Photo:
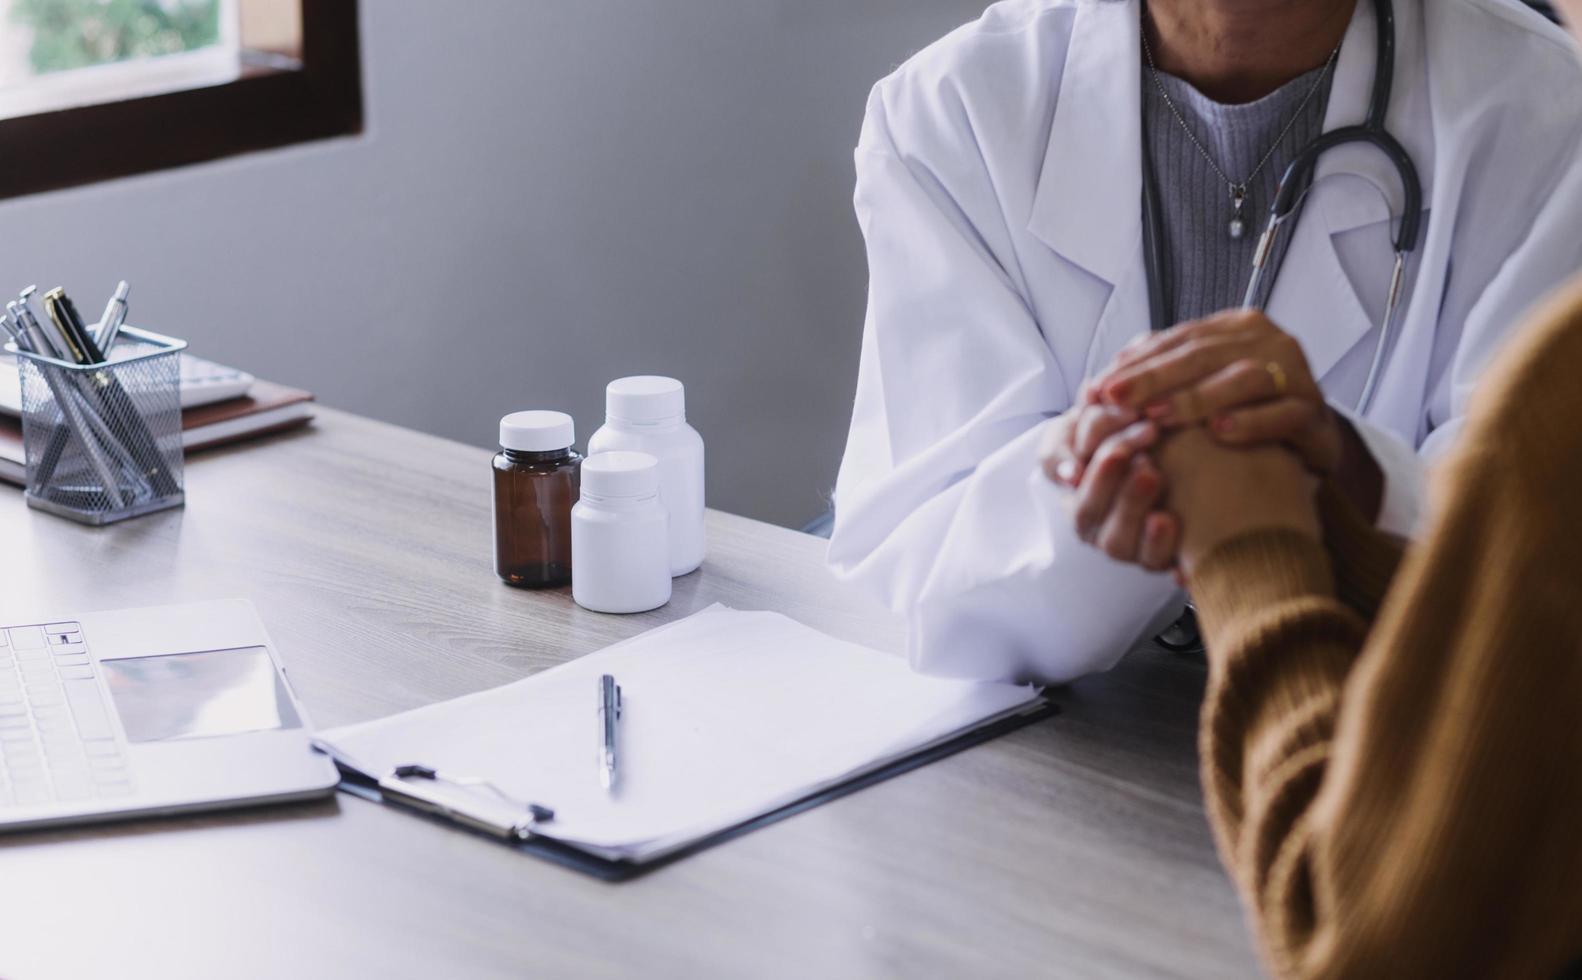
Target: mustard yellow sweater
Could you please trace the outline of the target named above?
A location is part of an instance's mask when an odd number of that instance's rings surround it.
[[[1373,530],[1332,493],[1320,493],[1325,544],[1291,531],[1258,531],[1225,543],[1199,563],[1190,582],[1209,650],[1210,684],[1201,724],[1203,778],[1218,845],[1252,918],[1268,966],[1281,977],[1555,977],[1582,958],[1582,288],[1581,282],[1552,302],[1487,376],[1473,404],[1459,447],[1434,475],[1430,530],[1403,558],[1399,543]]]

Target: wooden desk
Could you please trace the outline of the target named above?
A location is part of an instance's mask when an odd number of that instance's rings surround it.
[[[612,886],[358,799],[0,839],[0,977],[82,977],[905,976],[1243,976],[1256,970],[1235,897],[1215,858],[1196,780],[1194,733],[1204,671],[1195,661],[1142,650],[1113,672],[1058,693],[1064,715],[685,860],[630,883]],[[660,612],[632,617],[598,616],[575,607],[565,593],[538,594],[506,588],[492,575],[488,452],[326,409],[314,429],[191,461],[186,509],[95,531],[26,509],[19,493],[0,489],[0,534],[6,585],[1,611],[108,608],[240,596],[254,600],[318,725],[356,722],[510,681],[713,603],[778,610],[837,635],[895,650],[902,633],[827,577],[818,539],[717,512],[710,517],[710,559]]]

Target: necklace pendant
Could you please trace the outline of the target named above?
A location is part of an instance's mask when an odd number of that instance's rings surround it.
[[[1244,236],[1245,226],[1241,213],[1246,194],[1245,187],[1238,185],[1233,185],[1230,190],[1233,213],[1228,225],[1228,235],[1234,241],[1239,241]]]

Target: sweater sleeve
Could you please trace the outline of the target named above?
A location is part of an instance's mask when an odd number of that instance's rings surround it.
[[[1336,487],[1327,481],[1320,486],[1316,502],[1324,536],[1324,543],[1333,565],[1336,595],[1370,623],[1376,614],[1401,561],[1405,545],[1405,540],[1377,527]]]
[[[1335,564],[1320,543],[1289,531],[1261,531],[1226,542],[1197,566],[1191,583],[1210,650],[1211,677],[1200,732],[1205,790],[1219,848],[1253,917],[1269,966],[1285,977],[1554,976],[1582,951],[1582,833],[1582,729],[1575,720],[1582,692],[1582,531],[1566,503],[1582,457],[1582,406],[1549,406],[1526,400],[1551,420],[1546,432],[1507,418],[1498,447],[1459,454],[1427,541],[1408,555],[1371,631],[1355,607],[1337,597]]]

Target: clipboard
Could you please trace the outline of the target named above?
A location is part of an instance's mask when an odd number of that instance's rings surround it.
[[[1059,714],[1059,707],[1046,699],[1027,711],[992,722],[796,801],[690,843],[668,854],[643,862],[607,859],[543,835],[514,840],[464,819],[398,799],[381,787],[381,782],[337,760],[343,778],[338,789],[354,797],[400,807],[427,820],[491,839],[506,847],[607,882],[616,883],[631,880],[712,847],[958,753]]]

